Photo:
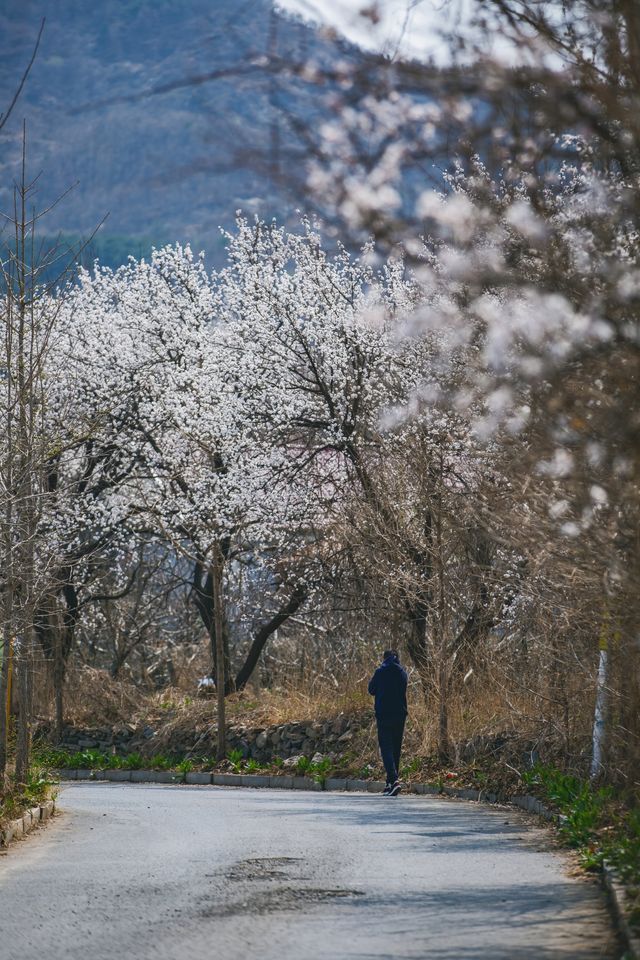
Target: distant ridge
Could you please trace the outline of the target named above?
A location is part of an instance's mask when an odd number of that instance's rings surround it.
[[[133,255],[155,243],[187,241],[206,249],[213,266],[223,259],[223,246],[217,226],[231,227],[237,208],[264,216],[292,217],[295,205],[281,183],[279,165],[285,152],[290,165],[294,145],[279,108],[305,118],[323,107],[291,80],[273,77],[261,67],[268,52],[297,59],[328,43],[307,26],[276,13],[268,0],[113,0],[98,6],[78,0],[0,0],[0,99],[5,106],[28,59],[42,16],[47,18],[41,48],[19,105],[0,137],[0,210],[11,208],[11,185],[19,170],[21,118],[27,119],[29,173],[41,174],[36,202],[41,209],[78,181],[69,196],[48,216],[41,229],[48,234],[89,235],[108,213],[93,249],[107,251],[111,266],[126,259],[128,240]],[[186,79],[216,73],[210,82],[179,86]],[[159,87],[167,92],[146,96]]]

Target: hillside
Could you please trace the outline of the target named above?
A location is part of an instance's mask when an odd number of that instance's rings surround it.
[[[39,54],[18,106],[0,139],[0,210],[11,206],[11,186],[19,168],[22,118],[27,120],[29,174],[41,173],[36,202],[41,209],[75,183],[74,189],[48,216],[45,230],[73,236],[90,234],[105,216],[109,216],[90,252],[112,263],[146,252],[151,243],[189,240],[206,248],[214,264],[219,259],[223,245],[217,227],[231,225],[237,208],[267,216],[291,213],[297,204],[287,197],[280,175],[280,154],[294,147],[283,114],[310,117],[322,104],[313,102],[288,79],[271,77],[263,68],[266,51],[293,58],[325,43],[309,28],[273,13],[269,0],[244,2],[195,0],[110,0],[106,14],[79,0],[1,0],[0,11],[0,109],[6,108],[29,56],[43,15],[47,20]],[[213,73],[217,79],[184,85],[183,80]],[[147,92],[176,83],[178,87],[151,96]]]

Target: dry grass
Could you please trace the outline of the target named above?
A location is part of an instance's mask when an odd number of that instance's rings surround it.
[[[588,742],[590,716],[587,704],[572,717],[571,731],[562,730],[557,710],[534,693],[511,685],[503,678],[485,674],[459,690],[449,706],[451,740],[457,751],[452,763],[459,768],[464,746],[500,736],[509,745],[502,752],[501,763],[511,770],[524,766],[526,752],[535,749],[547,762],[573,754],[579,758]],[[146,693],[125,680],[114,680],[105,672],[84,666],[76,668],[69,675],[66,693],[66,718],[73,726],[86,728],[128,726],[139,729],[149,725],[157,733],[153,740],[154,751],[170,750],[174,743],[186,743],[216,727],[216,699],[200,698],[184,693],[184,685]],[[227,699],[228,723],[235,727],[259,728],[293,722],[330,720],[341,714],[357,719],[356,733],[348,751],[351,766],[379,765],[371,698],[366,691],[372,665],[365,663],[352,667],[339,679],[327,674],[292,678],[277,686],[263,690],[253,686]],[[408,694],[410,712],[406,731],[404,755],[426,769],[436,752],[438,715],[436,698],[425,698],[415,674],[410,679]]]
[[[68,674],[65,689],[65,718],[68,724],[79,727],[103,727],[135,722],[140,713],[144,713],[147,698],[130,682],[112,679],[108,672],[84,665],[80,665],[71,669]]]

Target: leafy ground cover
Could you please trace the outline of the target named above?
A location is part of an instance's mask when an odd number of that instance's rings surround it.
[[[46,766],[34,763],[30,770],[28,779],[26,784],[12,786],[4,790],[0,790],[0,828],[6,823],[21,816],[26,810],[43,803],[56,795],[56,777]]]
[[[564,772],[556,768],[538,764],[521,777],[529,791],[553,807],[561,816],[558,829],[563,842],[578,852],[580,861],[587,870],[600,870],[606,862],[624,884],[633,905],[630,920],[635,925],[640,926],[640,809],[632,804],[634,799],[618,795],[611,786],[595,786],[573,774]]]

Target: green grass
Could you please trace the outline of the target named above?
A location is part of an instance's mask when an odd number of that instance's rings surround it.
[[[238,749],[233,749],[228,752],[227,757],[228,760],[231,765],[233,770],[237,772],[241,769],[241,766],[243,758],[243,754],[242,750]]]
[[[38,805],[55,796],[55,781],[51,778],[47,769],[42,767],[38,764],[32,764],[29,773],[26,784],[13,787],[0,796],[0,822],[17,818],[26,810]]]
[[[328,757],[324,757],[322,760],[311,764],[310,771],[313,775],[313,779],[317,782],[323,785],[328,776],[330,775],[333,769],[333,763]]]
[[[406,765],[401,768],[400,773],[401,779],[410,780],[418,773],[419,773],[422,765],[422,760],[418,757],[413,757]]]
[[[135,770],[144,769],[167,770],[176,770],[183,773],[190,772],[194,767],[194,760],[159,753],[148,757],[136,752],[123,756],[92,749],[73,752],[53,748],[41,747],[34,750],[34,759],[41,765],[49,769],[82,769],[101,770],[114,769]]]
[[[179,772],[184,774],[189,773],[193,770],[194,764],[192,760],[188,758],[184,758],[175,765],[175,769]]]
[[[592,870],[600,869],[606,861],[625,883],[632,889],[640,885],[640,809],[630,809],[622,804],[611,787],[595,787],[577,777],[554,768],[538,764],[530,771],[522,775],[523,782],[545,800],[553,804],[562,816],[558,829],[566,844],[578,851],[583,867]],[[640,922],[640,904],[633,922]]]

